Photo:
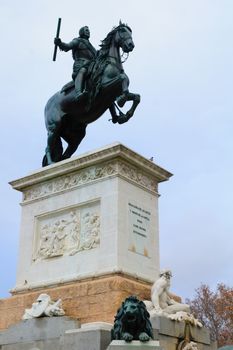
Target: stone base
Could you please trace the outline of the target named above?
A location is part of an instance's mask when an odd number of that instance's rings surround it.
[[[84,280],[64,285],[30,291],[26,291],[22,293],[18,293],[7,299],[0,300],[0,329],[5,329],[11,325],[20,321],[26,308],[30,308],[32,304],[41,293],[48,293],[53,300],[62,299],[62,306],[67,316],[79,319],[81,323],[96,322],[96,321],[113,323],[116,312],[124,299],[130,295],[137,295],[141,300],[149,299],[151,284],[146,282],[140,281],[124,275],[116,274],[102,277]]]
[[[56,317],[52,318],[40,318],[31,320],[23,321],[4,332],[0,332],[0,350],[55,350],[93,350],[91,349],[100,350],[106,350],[110,342],[110,331],[106,330],[106,326],[101,327],[101,324],[95,329],[79,329],[79,323],[66,317]]]
[[[159,273],[158,188],[159,183],[168,180],[172,174],[152,162],[124,146],[116,143],[78,157],[69,159],[38,170],[24,177],[11,182],[12,187],[22,193],[19,257],[16,280],[16,284],[13,291],[18,293],[52,286],[119,272],[153,283]]]
[[[61,339],[60,346],[59,350],[68,350],[66,349],[73,350],[106,350],[111,340],[111,332],[104,327],[97,327],[97,329],[79,329],[68,331],[65,334]]]
[[[136,349],[177,350],[177,347],[185,336],[185,326],[184,322],[175,322],[163,317],[157,317],[152,320],[152,324],[154,336],[154,340],[144,343],[137,341],[127,343],[123,341],[111,341],[111,331],[112,325],[105,322],[98,322],[83,324],[80,329],[80,323],[67,317],[56,317],[52,318],[44,318],[22,321],[6,330],[0,332],[0,350],[54,350],[52,349],[60,350],[119,350]],[[197,343],[198,350],[216,350],[213,344],[211,344],[208,330],[204,328],[191,327],[191,332],[189,341],[193,341]]]
[[[0,345],[4,345],[17,344],[22,343],[22,344],[38,342],[44,342],[48,340],[60,338],[60,337],[66,330],[80,328],[80,325],[79,321],[71,319],[68,317],[53,317],[51,318],[47,317],[41,318],[22,321],[16,325],[12,326],[6,331],[0,331]]]
[[[154,339],[159,340],[161,347],[167,350],[176,350],[178,345],[181,341],[185,339],[185,323],[181,322],[173,321],[163,316],[153,316],[151,319],[152,326],[154,335]],[[196,342],[199,350],[208,350],[212,349],[212,344],[211,344],[209,331],[205,327],[201,328],[190,326],[190,341]]]
[[[141,350],[159,350],[163,349],[159,346],[159,341],[153,341],[153,340],[143,343],[139,341],[133,341],[129,343],[126,342],[121,340],[113,340],[107,349],[108,350],[132,350],[136,349]]]
[[[151,321],[152,327],[155,332],[154,336],[159,338],[160,335],[165,335],[170,337],[179,338],[183,338],[185,333],[185,324],[186,323],[182,322],[173,321],[163,316],[155,316],[150,319]],[[190,327],[190,332],[191,340],[195,342],[199,342],[208,345],[210,344],[210,337],[209,332],[205,327],[201,328],[193,326]]]

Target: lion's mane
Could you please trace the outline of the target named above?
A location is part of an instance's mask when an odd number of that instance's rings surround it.
[[[119,340],[123,339],[122,336],[125,332],[130,333],[133,337],[134,340],[139,340],[139,336],[142,332],[146,333],[149,337],[153,339],[153,333],[151,324],[150,320],[150,316],[143,301],[138,300],[136,296],[127,297],[118,310],[115,318],[114,325],[111,334],[112,340]],[[132,308],[136,311],[132,313],[135,317],[134,321],[128,322],[126,313],[127,308]]]

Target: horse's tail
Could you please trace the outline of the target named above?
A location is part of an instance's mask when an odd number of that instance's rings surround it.
[[[48,132],[54,131],[56,128],[61,119],[60,111],[59,106],[58,97],[60,94],[60,92],[57,92],[50,98],[46,104],[44,111],[44,115],[46,128]],[[48,158],[46,152],[48,152],[48,140],[47,142],[47,146],[45,152],[45,154],[42,160],[42,166],[44,167],[48,165],[49,165],[48,160]]]
[[[44,167],[48,165],[48,162],[46,154],[45,154],[42,160],[42,167]]]

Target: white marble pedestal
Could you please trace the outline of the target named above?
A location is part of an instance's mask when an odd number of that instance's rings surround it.
[[[27,176],[11,182],[13,188],[22,192],[23,197],[21,205],[22,209],[19,258],[16,287],[14,293],[36,288],[45,287],[108,274],[118,272],[147,281],[152,282],[157,278],[159,270],[158,194],[158,183],[169,179],[172,174],[119,143],[116,143],[97,150],[41,169]]]

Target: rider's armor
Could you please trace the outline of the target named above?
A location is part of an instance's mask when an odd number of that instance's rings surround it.
[[[72,78],[74,80],[75,84],[76,98],[79,98],[82,94],[83,87],[85,79],[87,68],[90,62],[96,55],[96,51],[95,49],[87,38],[83,38],[79,37],[74,39],[68,44],[61,42],[60,41],[59,46],[61,50],[66,51],[72,50],[72,56],[74,60]]]

